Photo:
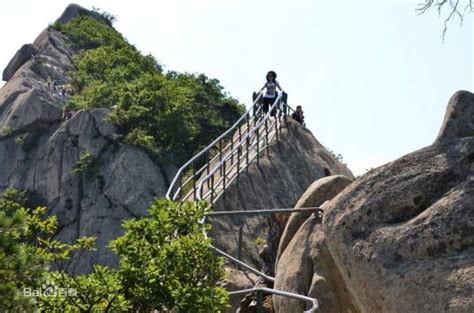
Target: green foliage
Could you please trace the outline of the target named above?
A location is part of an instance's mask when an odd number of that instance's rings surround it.
[[[47,273],[47,281],[50,287],[57,292],[40,296],[38,301],[41,311],[50,312],[125,312],[129,311],[130,305],[121,292],[122,287],[117,272],[96,264],[92,273],[85,275],[73,276],[64,271],[54,271]]]
[[[225,290],[216,286],[216,282],[223,277],[223,262],[209,248],[209,239],[205,238],[202,232],[204,226],[201,221],[207,209],[206,203],[195,203],[189,202],[180,204],[165,200],[157,200],[149,208],[149,217],[127,221],[123,224],[127,232],[123,236],[113,241],[110,246],[120,256],[119,274],[125,297],[129,299],[133,309],[142,312],[151,311],[155,309],[164,310],[170,310],[174,309],[180,312],[217,312],[224,311],[228,300]]]
[[[12,134],[12,130],[11,127],[7,126],[5,126],[0,129],[0,135],[7,136],[11,135]]]
[[[52,28],[66,34],[71,40],[77,49],[93,49],[102,46],[111,46],[118,48],[128,45],[126,41],[120,33],[105,23],[102,23],[89,16],[82,15],[74,18],[65,24],[57,23],[53,24]]]
[[[261,237],[257,237],[254,241],[255,244],[259,247],[263,247],[267,242],[267,240]]]
[[[20,145],[18,146],[22,146],[23,145],[25,141],[26,135],[20,135],[16,136],[14,140],[15,144]]]
[[[55,216],[45,217],[46,208],[40,207],[33,210],[23,207],[26,200],[26,193],[12,189],[7,189],[0,199],[0,311],[32,311],[36,305],[36,301],[24,293],[25,288],[39,290],[45,280],[45,275],[51,263],[67,259],[72,252],[85,248],[91,249],[95,238],[91,237],[85,237],[70,245],[52,239],[53,235],[57,228],[57,221]]]
[[[326,147],[327,150],[336,160],[345,165],[344,159],[343,155],[338,153],[337,155],[334,151],[333,151],[330,149]]]
[[[227,306],[228,296],[225,290],[215,284],[224,277],[223,261],[209,249],[209,241],[201,231],[210,227],[201,223],[204,214],[208,209],[205,203],[189,203],[180,204],[165,200],[156,200],[149,208],[149,216],[124,222],[126,233],[112,242],[111,247],[119,256],[120,261],[118,269],[110,269],[96,264],[91,274],[72,276],[61,265],[72,253],[82,249],[91,250],[95,241],[95,237],[82,237],[73,244],[67,244],[51,239],[57,228],[56,216],[45,217],[46,210],[43,206],[32,210],[24,208],[26,193],[7,188],[0,200],[0,311],[82,312],[150,312],[154,310],[188,312],[223,312]],[[54,262],[59,269],[50,271],[50,265]]]
[[[93,7],[93,11],[96,13],[110,26],[117,20],[117,17],[114,15],[99,8],[95,7]]]
[[[135,47],[131,45],[114,29],[90,17],[82,16],[56,28],[68,36],[82,51],[74,59],[76,69],[70,73],[70,82],[75,92],[70,101],[70,106],[76,108],[108,107],[114,109],[108,119],[117,125],[128,143],[135,144],[163,157],[168,157],[176,163],[182,163],[220,134],[237,120],[244,111],[244,107],[225,93],[218,80],[209,78],[202,74],[180,74],[172,71],[164,75],[161,67],[151,55],[144,56]]]
[[[77,174],[84,173],[91,169],[95,162],[95,158],[90,152],[86,151],[81,154],[81,155],[78,161],[73,168],[72,171]]]

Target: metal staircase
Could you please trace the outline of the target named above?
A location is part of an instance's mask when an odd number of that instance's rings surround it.
[[[181,167],[173,179],[166,195],[167,198],[176,201],[199,200],[207,200],[210,205],[214,204],[229,186],[255,159],[259,162],[260,157],[266,149],[268,153],[269,144],[273,139],[278,137],[283,120],[291,109],[286,102],[286,94],[279,94],[269,112],[264,113],[258,103],[263,94],[259,93],[250,109],[238,119],[235,124]]]
[[[294,110],[287,104],[287,93],[280,93],[268,112],[264,113],[261,107],[258,103],[262,96],[262,91],[255,97],[252,107],[237,120],[235,124],[205,148],[183,165],[178,171],[170,185],[166,197],[174,201],[205,200],[212,206],[224,194],[226,190],[234,181],[239,179],[239,175],[247,170],[254,160],[258,163],[263,153],[269,153],[269,147],[272,140],[279,139],[281,128],[289,113]],[[231,292],[230,295],[256,293],[257,305],[257,312],[263,312],[262,299],[264,292],[301,300],[309,303],[311,308],[304,312],[315,312],[318,307],[318,300],[302,295],[269,288],[256,288]],[[274,283],[274,278],[267,275],[236,258],[211,245],[212,250],[236,264],[241,268],[250,271],[268,281]],[[223,215],[235,213],[246,215],[255,215],[268,214],[271,210],[247,211],[210,212],[207,216],[218,215]],[[294,209],[279,209],[290,214],[295,213]],[[319,208],[303,208],[316,213]]]

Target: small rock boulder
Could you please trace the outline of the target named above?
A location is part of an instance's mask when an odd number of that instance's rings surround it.
[[[474,136],[474,94],[467,91],[458,91],[450,99],[443,123],[436,140],[435,143],[439,143],[455,139]]]
[[[14,56],[10,61],[7,66],[4,70],[2,76],[3,81],[7,81],[11,79],[11,78],[20,67],[24,64],[33,56],[37,54],[37,49],[31,44],[25,44],[18,50]]]
[[[108,21],[105,19],[99,14],[93,11],[88,10],[81,6],[77,4],[71,4],[67,6],[65,10],[61,15],[55,22],[56,23],[64,24],[68,22],[75,17],[81,15],[85,15],[90,16],[100,21],[110,25]]]

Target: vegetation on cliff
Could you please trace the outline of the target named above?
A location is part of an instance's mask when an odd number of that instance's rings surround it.
[[[79,238],[75,244],[66,244],[52,239],[57,227],[56,216],[44,217],[46,210],[43,206],[33,210],[23,207],[26,200],[25,193],[8,189],[0,200],[0,285],[0,311],[24,311],[73,312],[150,312],[156,309],[163,310],[177,310],[181,312],[216,312],[223,311],[227,304],[227,293],[223,288],[216,286],[216,282],[223,277],[223,262],[208,248],[209,242],[202,232],[203,226],[201,220],[208,207],[203,203],[187,203],[179,204],[164,200],[157,200],[149,206],[149,216],[124,222],[125,234],[110,242],[110,247],[120,258],[118,269],[111,269],[96,264],[92,273],[85,275],[73,276],[69,274],[65,261],[76,251],[93,248],[94,237]],[[50,271],[51,266],[57,269]]]
[[[69,105],[70,109],[100,107],[105,107],[114,109],[109,117],[119,128],[127,142],[144,148],[160,156],[169,158],[176,164],[181,164],[235,122],[244,111],[244,107],[225,93],[218,80],[209,78],[203,74],[194,74],[170,72],[164,73],[160,64],[150,55],[145,56],[132,45],[125,40],[122,35],[113,28],[89,16],[78,16],[65,24],[56,24],[52,27],[67,35],[80,52],[74,58],[75,70],[70,72],[70,82],[73,92]]]

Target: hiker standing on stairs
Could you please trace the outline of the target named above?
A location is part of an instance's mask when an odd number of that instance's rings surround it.
[[[265,114],[268,113],[269,107],[271,107],[274,103],[278,95],[277,88],[282,92],[284,92],[283,91],[279,84],[276,80],[277,74],[273,71],[269,71],[266,76],[266,81],[267,81],[264,85],[260,90],[266,89],[266,90],[263,97],[263,110]],[[276,115],[274,114],[276,113],[272,112],[272,116]]]

